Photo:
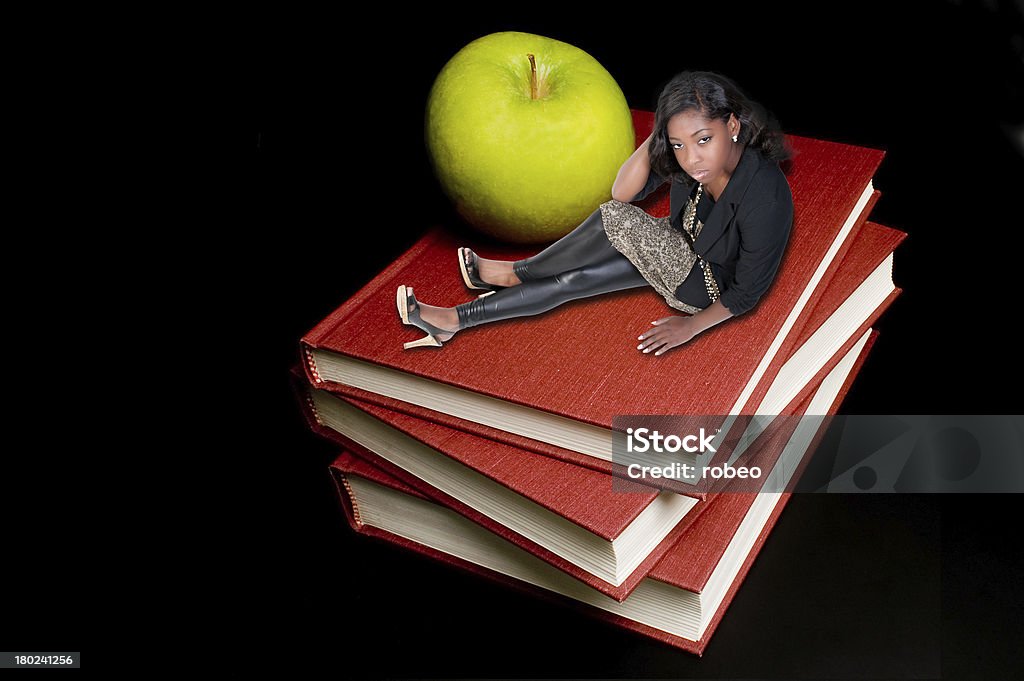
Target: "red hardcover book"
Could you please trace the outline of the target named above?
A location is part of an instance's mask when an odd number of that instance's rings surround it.
[[[618,603],[565,577],[551,567],[431,500],[420,485],[409,485],[345,451],[331,467],[349,524],[356,530],[547,599],[565,603],[622,627],[699,655],[704,650],[788,500],[790,492],[727,494],[719,496],[689,528],[629,597]],[[869,330],[801,404],[799,413],[835,414],[878,334]],[[809,419],[772,435],[788,441],[787,454],[791,480],[797,480],[826,430],[828,419]]]
[[[459,463],[493,490],[486,495],[480,482],[461,490],[440,484],[444,489],[434,491],[440,501],[563,570],[619,600],[630,592],[667,548],[670,542],[692,522],[700,508],[691,510],[671,534],[667,524],[647,543],[649,553],[633,555],[616,574],[578,560],[579,549],[544,540],[509,525],[487,508],[490,498],[511,492],[553,513],[546,521],[536,520],[534,527],[564,520],[606,541],[622,536],[622,532],[658,495],[648,487],[631,501],[616,500],[608,481],[596,473],[524,450],[503,442],[359,399],[351,395],[313,389],[306,384],[302,395],[308,402],[307,416],[314,431],[371,459],[394,476],[416,485],[420,477],[433,486],[438,485],[431,477],[440,465],[451,466],[443,457]],[[827,292],[818,305],[824,311],[811,315],[806,334],[835,332],[835,327],[819,328],[835,309],[850,302],[848,296],[872,279],[862,271],[875,270],[876,286],[891,285],[891,255],[904,234],[872,223],[848,253],[849,268],[862,273],[837,277],[833,292]],[[815,379],[800,392],[805,396],[827,374],[885,308],[880,306],[842,345],[837,353],[821,365]],[[401,433],[412,446],[426,445],[426,460],[409,459],[409,446],[397,447],[384,442],[380,423]],[[780,450],[762,446],[757,464],[767,469]],[[785,413],[791,413],[799,405],[791,401]],[[668,486],[671,491],[688,491],[684,488]],[[884,299],[887,306],[897,290]],[[478,503],[462,503],[474,497]],[[589,490],[581,496],[577,490]]]
[[[461,242],[443,229],[435,228],[301,339],[308,378],[319,387],[344,384],[538,440],[605,461],[611,460],[610,432],[613,416],[630,413],[723,415],[753,413],[758,406],[749,400],[762,384],[772,384],[774,361],[806,321],[804,309],[812,309],[826,286],[831,262],[845,254],[878,195],[870,183],[884,155],[883,151],[789,135],[788,140],[796,154],[787,173],[793,194],[795,217],[789,245],[773,287],[753,310],[714,328],[661,357],[637,352],[635,336],[671,311],[654,291],[642,287],[574,301],[540,315],[497,322],[462,332],[441,348],[402,349],[402,342],[412,336],[396,316],[395,294],[398,284],[411,284],[422,301],[450,307],[469,297],[457,269],[456,251],[459,246],[471,246],[483,256],[510,260],[528,256],[540,249]],[[661,189],[641,204],[653,214],[667,214],[667,188]],[[653,115],[637,111],[634,116],[638,142],[649,134]],[[606,320],[615,330],[593,334],[594,319]],[[390,331],[393,343],[380,342]]]
[[[292,375],[309,426],[316,434],[358,454],[395,478],[414,486],[426,483],[431,498],[597,590],[622,601],[708,505],[693,498],[620,479],[613,490],[612,477],[599,472],[345,396],[311,388],[297,368]]]
[[[811,375],[824,369],[826,374],[854,341],[875,322],[902,290],[892,285],[891,273],[893,250],[906,238],[906,233],[868,221],[853,242],[843,259],[832,263],[828,286],[821,292],[814,307],[805,311],[801,330],[787,346],[791,354],[785,358],[778,357],[773,372],[779,378],[777,387],[770,394],[767,387],[759,391],[757,399],[761,403],[767,394],[772,414],[790,414],[813,384],[802,377],[790,380],[789,376]],[[508,445],[604,472],[621,475],[622,471],[610,461],[595,458],[576,451],[362,389],[331,383],[330,391],[339,395],[375,405],[501,442]],[[870,299],[864,310],[880,301],[863,320],[852,314],[845,317],[835,314],[844,305],[855,301],[855,295]],[[681,493],[704,498],[705,488],[687,485],[672,486],[665,483],[665,487]],[[824,343],[806,344],[816,332],[831,340]],[[784,359],[793,361],[787,369]]]

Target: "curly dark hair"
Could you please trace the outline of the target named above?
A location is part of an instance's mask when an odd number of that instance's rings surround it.
[[[707,119],[728,122],[730,114],[734,114],[741,124],[738,142],[759,149],[766,158],[782,162],[794,156],[785,141],[783,133],[775,117],[760,104],[750,99],[727,77],[711,71],[684,71],[673,77],[663,88],[657,103],[653,128],[655,132],[648,147],[651,168],[661,176],[692,186],[694,181],[678,164],[668,139],[667,124],[673,116],[686,111],[695,111]]]

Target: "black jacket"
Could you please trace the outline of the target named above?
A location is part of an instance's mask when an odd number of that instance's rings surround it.
[[[777,161],[767,159],[758,149],[747,146],[722,194],[718,199],[694,243],[695,252],[710,263],[721,294],[721,303],[735,316],[751,309],[770,287],[785,251],[793,221],[793,201],[789,184]],[[681,230],[681,216],[692,189],[680,180],[672,183],[670,189],[670,216],[673,227]],[[652,170],[644,187],[630,202],[640,201],[667,181]]]

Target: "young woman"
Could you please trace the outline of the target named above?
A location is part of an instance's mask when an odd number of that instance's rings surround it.
[[[466,247],[458,249],[460,271],[468,288],[490,290],[474,300],[447,309],[417,302],[412,287],[398,286],[396,303],[403,323],[416,326],[429,335],[404,347],[439,346],[462,329],[493,321],[541,313],[571,300],[639,286],[652,286],[672,308],[688,313],[660,318],[638,337],[638,350],[659,355],[728,318],[750,310],[769,289],[787,245],[793,217],[792,193],[778,162],[790,157],[777,122],[763,107],[747,98],[732,81],[715,72],[687,71],[676,75],[660,93],[652,133],[621,167],[612,188],[612,197],[574,230],[534,256],[514,262],[482,259]],[[669,180],[670,184],[670,216],[657,219],[631,203],[642,199]]]

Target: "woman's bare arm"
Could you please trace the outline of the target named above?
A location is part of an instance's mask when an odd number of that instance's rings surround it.
[[[638,339],[642,341],[637,348],[645,353],[653,351],[655,355],[660,355],[673,347],[687,342],[703,331],[733,316],[729,309],[725,307],[719,299],[703,310],[691,316],[672,316],[653,321],[654,328],[641,334]]]
[[[700,333],[713,326],[727,319],[731,318],[734,315],[723,305],[719,299],[703,310],[692,316],[695,332]]]
[[[620,168],[612,188],[612,198],[619,201],[628,202],[644,188],[648,179],[650,171],[650,162],[648,148],[654,133],[652,132],[648,137],[623,164]]]

